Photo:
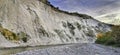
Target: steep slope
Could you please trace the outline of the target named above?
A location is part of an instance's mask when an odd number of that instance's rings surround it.
[[[96,20],[89,16],[81,14],[74,13],[70,13],[59,10],[50,5],[48,1],[47,3],[47,0],[0,0],[0,25],[1,23],[0,30],[1,35],[0,38],[0,47],[7,47],[24,46],[31,46],[42,45],[59,44],[76,43],[94,43],[94,42],[96,38],[96,34],[99,32],[108,31],[110,27],[109,26],[109,25],[102,23]]]

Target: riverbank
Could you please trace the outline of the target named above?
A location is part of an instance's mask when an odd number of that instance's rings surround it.
[[[14,47],[1,48],[0,49],[0,55],[7,55],[14,54],[26,51],[33,50],[43,49],[48,48],[59,46],[62,46],[67,45],[65,44],[60,44],[56,45],[46,45],[34,46],[26,46]],[[70,44],[66,44],[68,45],[70,45]]]
[[[97,44],[73,44],[71,45],[67,45],[61,46],[51,47],[43,49],[39,49],[35,50],[37,49],[32,50],[19,53],[13,55],[120,55],[120,48],[115,48],[107,46],[105,46]]]

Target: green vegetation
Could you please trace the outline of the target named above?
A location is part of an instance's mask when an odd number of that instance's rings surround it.
[[[6,39],[15,43],[18,43],[21,39],[23,42],[27,42],[29,36],[25,33],[23,32],[21,32],[17,34],[5,28],[3,28],[0,24],[0,32]]]
[[[97,34],[97,38],[96,43],[100,44],[109,45],[113,46],[120,47],[120,26],[113,26],[112,29],[113,30],[105,33],[99,33]]]
[[[0,27],[0,33],[8,40],[14,41],[18,41],[20,38],[13,32],[6,29],[1,26]]]
[[[45,1],[41,1],[44,3],[50,6],[51,6],[52,9],[58,12],[64,13],[69,15],[81,17],[84,19],[93,19],[93,17],[89,16],[86,14],[80,14],[77,12],[70,12],[61,10],[57,7],[54,7],[54,6],[49,3],[51,2]]]
[[[21,32],[17,34],[19,36],[20,40],[22,40],[24,43],[27,42],[29,36],[25,33],[23,32]]]

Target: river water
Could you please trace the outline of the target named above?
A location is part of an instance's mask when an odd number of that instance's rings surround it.
[[[21,47],[9,48],[0,48],[0,55],[9,55],[19,53],[25,51],[34,50],[46,48],[50,47],[61,46],[63,44],[59,45],[51,45],[43,46],[45,45],[41,46],[29,47]]]
[[[57,55],[55,54],[61,55],[62,52],[62,55],[89,55],[87,54],[92,55],[120,55],[120,48],[116,48],[108,46],[107,46],[96,44],[86,43],[88,44],[84,43],[82,44],[74,44],[60,45],[52,45],[42,46],[28,47],[23,47],[9,48],[0,48],[0,55],[8,55],[13,54],[20,53],[20,55],[32,55],[37,54],[42,55],[46,55],[49,53],[47,52],[52,53],[49,55]],[[41,51],[41,50],[38,49],[44,49]],[[47,49],[47,50],[48,51],[43,51],[44,50],[46,50]],[[50,47],[55,47],[53,48]],[[47,48],[49,48],[48,50]],[[35,51],[36,50],[38,51]],[[24,52],[25,51],[27,52]],[[30,54],[27,54],[28,53]]]

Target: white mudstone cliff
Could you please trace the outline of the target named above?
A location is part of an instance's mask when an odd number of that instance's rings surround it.
[[[87,15],[74,13],[70,13],[63,11],[57,9],[52,6],[45,0],[0,0],[0,25],[1,23],[0,30],[0,47],[8,47],[25,46],[29,46],[44,45],[59,44],[76,43],[94,43],[94,42],[96,38],[96,34],[99,32],[108,31],[110,27],[106,24],[100,22]]]

